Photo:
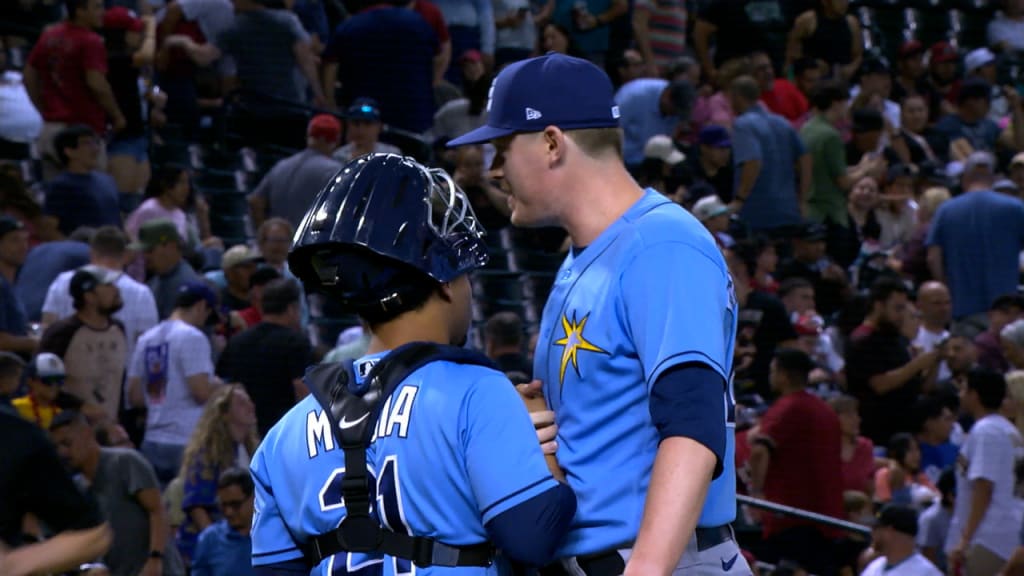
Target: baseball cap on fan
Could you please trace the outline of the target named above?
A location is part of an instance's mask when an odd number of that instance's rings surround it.
[[[106,11],[103,18],[103,27],[110,30],[123,30],[137,33],[142,31],[144,27],[143,21],[137,17],[133,11],[121,6],[115,6]]]
[[[488,106],[488,119],[485,125],[448,142],[448,147],[476,144],[519,133],[541,132],[550,125],[565,130],[619,127],[619,109],[614,100],[614,87],[605,72],[587,60],[551,52],[545,55],[513,63],[502,70],[493,81]]]

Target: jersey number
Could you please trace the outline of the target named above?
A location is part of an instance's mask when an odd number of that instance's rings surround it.
[[[375,481],[370,483],[371,492],[370,499],[376,502],[376,511],[381,524],[388,529],[398,533],[409,534],[409,530],[405,517],[398,477],[398,457],[393,455],[386,458],[380,474],[376,476],[368,467],[368,472]],[[336,555],[332,560],[331,576],[374,576],[379,573],[379,562],[364,554],[349,553]],[[345,471],[343,466],[333,471],[319,492],[319,502],[322,511],[334,510],[345,506],[342,490],[342,483]],[[405,559],[387,558],[392,564],[394,576],[410,576],[415,573],[411,561]]]

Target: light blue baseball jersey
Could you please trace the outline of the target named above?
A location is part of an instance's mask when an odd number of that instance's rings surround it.
[[[488,541],[484,525],[497,515],[556,486],[537,443],[535,431],[521,399],[503,373],[480,366],[435,361],[409,375],[384,404],[366,460],[376,480],[375,511],[382,523],[395,531],[429,537],[449,545],[470,545]],[[340,485],[344,472],[343,452],[321,423],[327,420],[316,401],[309,397],[290,411],[269,433],[253,460],[252,469],[257,485],[253,535],[254,564],[268,564],[301,557],[294,542],[336,528],[345,514]],[[500,563],[490,567],[419,568],[404,560],[352,554],[336,556],[331,566],[325,560],[315,574],[357,574],[361,576],[386,575],[496,576],[506,572]],[[362,357],[355,365],[359,380],[383,354]]]
[[[649,396],[654,382],[667,369],[686,362],[704,362],[730,383],[738,306],[724,259],[707,230],[688,212],[651,189],[581,253],[569,255],[560,268],[543,313],[535,358],[535,376],[543,381],[545,396],[558,421],[558,458],[579,501],[571,531],[557,553],[560,558],[631,546],[638,532],[659,437],[650,415]],[[730,523],[736,515],[732,384],[723,388],[722,405],[728,427],[724,471],[712,484],[698,525],[708,527]]]

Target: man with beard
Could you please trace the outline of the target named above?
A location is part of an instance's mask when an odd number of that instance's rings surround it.
[[[120,406],[122,381],[127,359],[127,342],[124,326],[112,315],[123,307],[123,303],[117,283],[119,273],[94,265],[88,265],[75,272],[68,284],[76,313],[51,325],[43,335],[40,345],[40,352],[51,352],[63,359],[66,370],[65,390],[85,402],[95,402],[103,407],[106,418],[116,423]]]
[[[912,432],[910,422],[904,415],[909,413],[925,381],[925,374],[935,369],[940,356],[939,350],[934,350],[911,357],[909,343],[900,333],[908,303],[908,289],[900,281],[889,278],[879,278],[871,288],[869,301],[870,309],[864,321],[851,335],[846,354],[847,381],[850,392],[859,399],[864,434],[877,445],[887,445],[890,437],[896,432]]]

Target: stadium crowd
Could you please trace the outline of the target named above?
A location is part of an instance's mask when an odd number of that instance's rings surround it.
[[[743,494],[863,525],[871,536],[741,505],[735,528],[750,560],[767,574],[1024,574],[1024,294],[1017,289],[1024,260],[1024,75],[1024,0],[386,0],[21,0],[0,6],[0,411],[22,420],[1,419],[0,463],[29,448],[25,421],[50,437],[67,470],[40,468],[16,484],[0,464],[0,541],[14,549],[59,533],[109,526],[114,544],[87,547],[112,575],[248,575],[253,485],[246,468],[261,437],[306,393],[301,375],[314,362],[359,357],[369,341],[360,324],[316,294],[306,294],[286,265],[292,234],[317,192],[349,160],[371,152],[399,152],[446,169],[470,197],[488,236],[492,263],[474,277],[474,341],[518,384],[531,381],[534,329],[566,245],[559,229],[513,229],[505,192],[488,178],[491,146],[444,147],[448,140],[485,123],[491,79],[503,66],[551,50],[588,59],[605,68],[617,89],[625,163],[636,179],[690,210],[716,239],[729,264],[740,314],[734,366],[738,485]],[[98,509],[47,500],[55,475],[66,475],[99,503]],[[686,286],[651,286],[650,290],[675,290],[686,299]]]

